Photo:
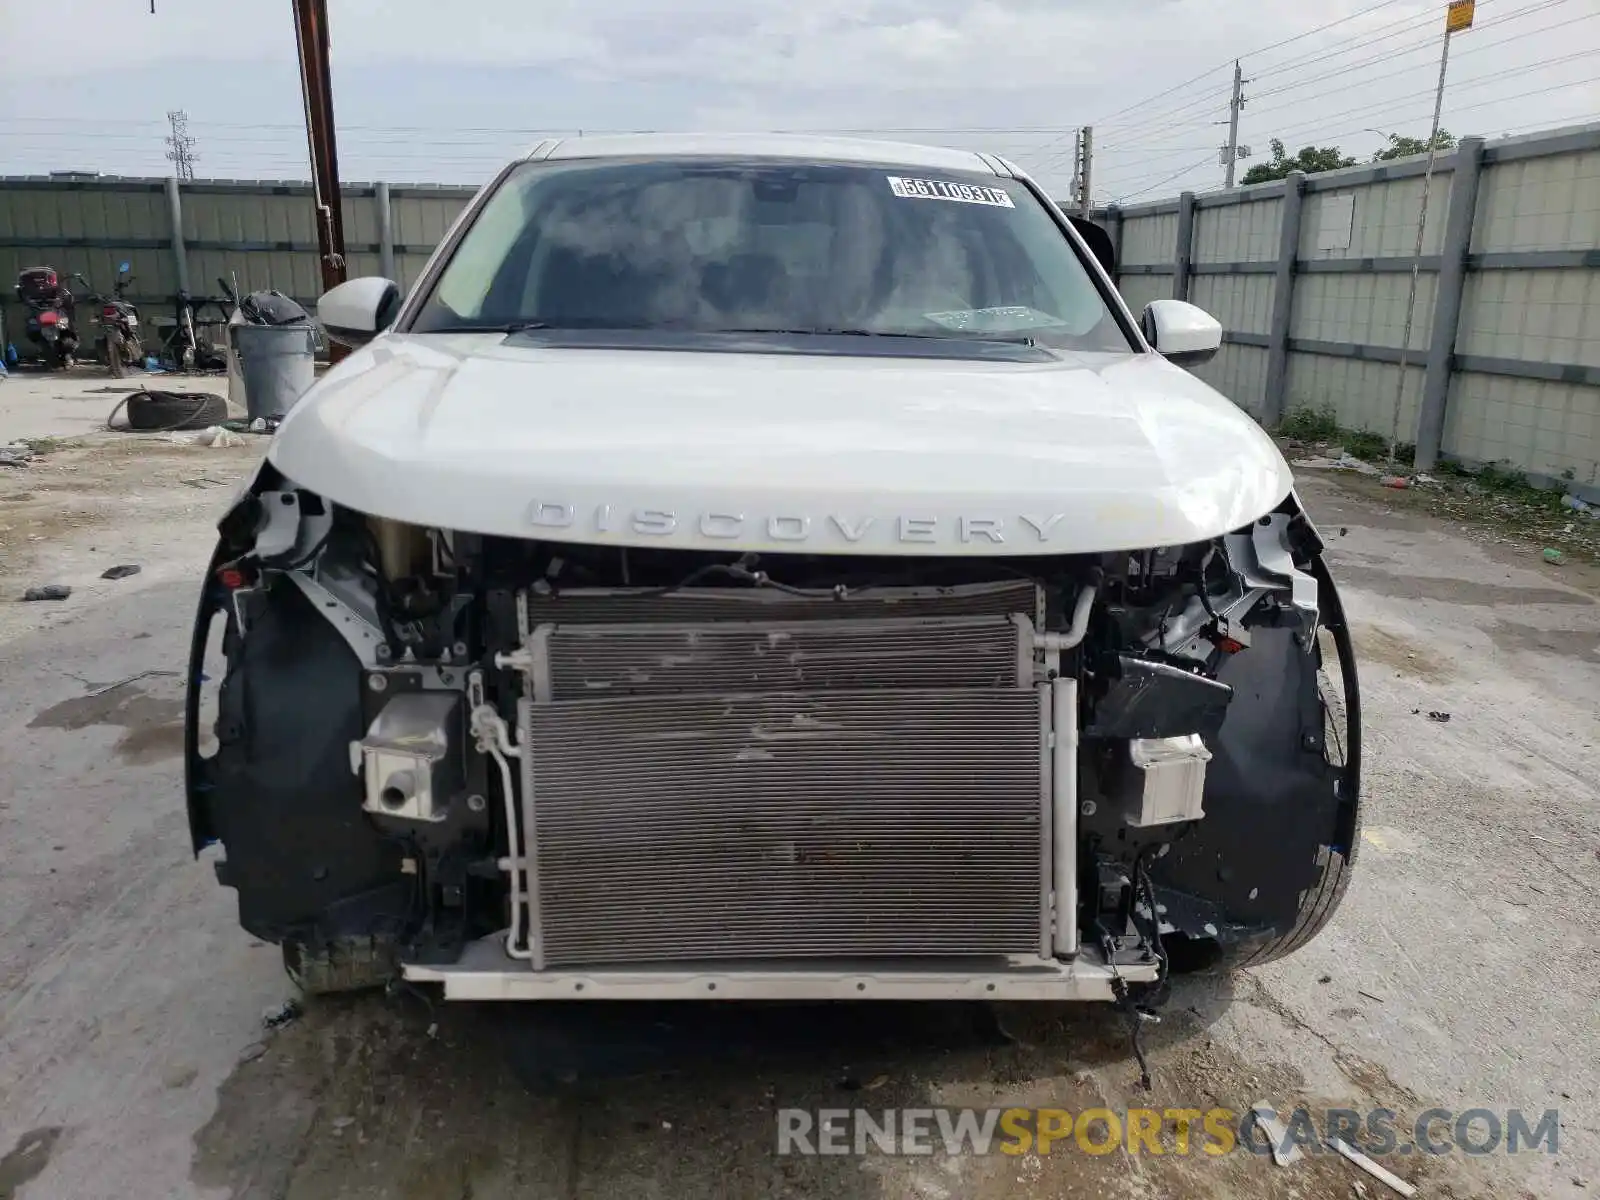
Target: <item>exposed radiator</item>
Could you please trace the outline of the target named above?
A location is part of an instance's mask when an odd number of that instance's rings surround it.
[[[535,632],[536,657],[546,668],[534,674],[534,697],[540,702],[627,696],[795,691],[884,687],[907,688],[1015,687],[1031,675],[1033,626],[1022,617],[983,616],[910,620],[747,622],[687,625],[545,626]]]
[[[664,596],[593,597],[593,603],[625,606],[630,624],[535,624],[520,660],[529,685],[521,711],[523,833],[530,871],[533,965],[556,968],[707,962],[973,956],[1049,953],[1049,706],[1035,676],[1032,617],[1039,599],[1035,587],[1004,585],[942,596],[942,602],[999,607],[993,615],[878,616],[895,603],[931,603],[940,597],[882,596],[875,612],[824,598],[758,602],[763,620],[752,619],[750,592],[691,602],[707,620],[687,622],[682,604],[661,624]],[[546,611],[530,596],[529,617]]]
[[[1044,785],[1038,694],[1014,688],[941,693],[895,691],[600,701],[528,706],[533,842],[539,915],[537,952],[546,966],[726,960],[977,955],[1041,952]]]
[[[818,620],[1019,614],[1042,624],[1041,591],[1030,579],[939,587],[878,587],[848,592],[842,600],[825,590],[808,597],[768,588],[688,588],[664,594],[622,589],[573,589],[550,594],[527,593],[525,600],[530,627],[553,621],[568,624]]]

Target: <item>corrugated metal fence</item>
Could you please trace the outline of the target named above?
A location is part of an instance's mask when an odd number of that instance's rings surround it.
[[[218,279],[236,277],[241,291],[276,288],[311,309],[320,290],[317,238],[309,184],[295,182],[198,180],[180,185],[176,179],[0,177],[0,278],[8,336],[21,347],[21,313],[10,287],[21,268],[48,264],[64,275],[80,271],[96,289],[109,290],[119,262],[128,261],[135,279],[129,293],[148,325],[172,325],[180,288],[197,297],[221,297]],[[342,197],[349,275],[385,274],[407,287],[476,189],[459,186],[375,183],[345,186]],[[218,319],[221,308],[197,310],[197,317]],[[75,296],[83,294],[82,284],[70,283]]]
[[[1099,212],[1119,246],[1119,287],[1136,312],[1155,297],[1183,297],[1213,313],[1226,329],[1224,350],[1196,372],[1268,425],[1295,409],[1331,410],[1341,425],[1417,443],[1419,465],[1431,466],[1435,454],[1469,463],[1506,462],[1542,481],[1569,484],[1592,494],[1600,484],[1600,124],[1490,142],[1474,139],[1435,161],[1409,342],[1402,368],[1401,350],[1426,159],[1411,159]],[[1396,423],[1396,395],[1401,371],[1406,375]]]
[[[1215,313],[1226,329],[1224,351],[1197,372],[1268,425],[1295,408],[1330,409],[1341,424],[1417,442],[1422,464],[1434,449],[1467,462],[1508,462],[1535,477],[1600,489],[1600,124],[1492,142],[1471,141],[1436,162],[1398,421],[1395,402],[1424,161],[1407,160],[1101,212],[1119,247],[1120,287],[1136,311],[1159,295],[1185,297]],[[176,291],[218,296],[217,276],[236,275],[241,289],[276,287],[310,306],[319,288],[316,239],[309,186],[295,182],[0,178],[0,286],[6,293],[18,269],[44,262],[108,288],[118,262],[128,260],[137,278],[132,295],[149,323],[170,322]],[[388,274],[406,288],[474,190],[466,187],[375,183],[343,189],[350,274]],[[12,303],[6,327],[16,339],[19,312]]]

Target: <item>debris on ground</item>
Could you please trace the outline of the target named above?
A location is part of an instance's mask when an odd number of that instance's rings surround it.
[[[1251,1110],[1255,1124],[1267,1139],[1275,1165],[1285,1167],[1296,1161],[1300,1156],[1299,1146],[1289,1141],[1284,1127],[1277,1119],[1275,1111],[1265,1100],[1252,1103]]]
[[[270,1007],[263,1012],[262,1019],[263,1027],[269,1030],[279,1029],[292,1023],[303,1015],[303,1009],[300,1003],[293,999],[287,999],[278,1005]]]
[[[1374,1178],[1388,1186],[1403,1197],[1415,1196],[1416,1188],[1374,1161],[1341,1139],[1331,1137],[1326,1140],[1328,1146]]]
[[[1600,505],[1592,504],[1573,494],[1569,493],[1562,496],[1561,503],[1566,508],[1593,518],[1600,519]]]
[[[29,466],[35,455],[33,447],[25,443],[14,443],[0,446],[0,466],[24,468]]]
[[[239,435],[219,425],[213,425],[194,435],[189,444],[214,448],[230,448],[244,445],[244,439]]]
[[[60,584],[49,584],[28,588],[21,599],[26,602],[49,601],[61,601],[70,597],[72,590],[69,586]]]
[[[88,693],[89,698],[97,697],[133,682],[149,677],[155,677],[159,676],[174,677],[178,675],[178,671],[168,670],[152,669],[139,672],[111,683],[102,686]]]
[[[1435,710],[1429,710],[1427,716],[1429,720],[1440,723],[1445,723],[1449,722],[1451,718],[1451,714],[1447,711]]]
[[[239,1062],[246,1063],[254,1061],[264,1056],[268,1048],[264,1042],[255,1042],[246,1046],[239,1055]]]
[[[1382,998],[1366,991],[1358,989],[1357,994],[1363,997],[1374,1001],[1380,1003],[1384,1002]]]
[[[1307,469],[1346,470],[1369,476],[1376,476],[1380,474],[1378,468],[1340,448],[1333,448],[1326,453],[1295,459],[1290,465]]]
[[[1551,548],[1545,548],[1542,553],[1542,557],[1545,562],[1555,565],[1562,565],[1565,560],[1565,556],[1559,549]]]
[[[101,578],[108,580],[119,580],[137,574],[142,570],[138,564],[120,564],[109,568],[101,574]]]
[[[1381,477],[1380,482],[1382,486],[1394,489],[1405,489],[1409,487],[1411,482],[1409,477],[1400,475],[1389,475]]]

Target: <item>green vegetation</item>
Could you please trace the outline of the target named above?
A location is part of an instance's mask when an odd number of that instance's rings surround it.
[[[1388,463],[1388,440],[1375,432],[1347,429],[1340,426],[1331,407],[1320,409],[1301,408],[1291,411],[1279,424],[1275,432],[1278,436],[1305,442],[1335,443],[1354,457],[1377,464]],[[1414,461],[1414,446],[1403,443],[1396,448],[1398,463],[1409,465]]]
[[[1309,175],[1356,165],[1356,158],[1347,155],[1337,146],[1304,146],[1294,155],[1289,155],[1282,140],[1274,138],[1270,142],[1272,156],[1270,161],[1253,165],[1243,176],[1242,183],[1246,185],[1282,180],[1294,170]],[[1386,135],[1388,145],[1373,155],[1373,162],[1388,161],[1428,153],[1429,139],[1390,133]],[[1441,128],[1432,140],[1434,148],[1442,153],[1456,148],[1457,138]]]

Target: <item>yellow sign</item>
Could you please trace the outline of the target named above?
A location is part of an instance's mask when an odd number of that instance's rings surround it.
[[[1446,34],[1465,31],[1472,26],[1475,13],[1475,0],[1451,0],[1447,10]]]

